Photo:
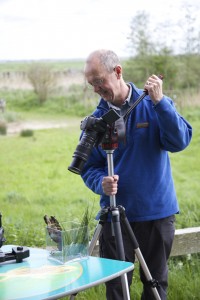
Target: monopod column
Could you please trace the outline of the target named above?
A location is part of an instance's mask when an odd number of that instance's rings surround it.
[[[108,174],[109,176],[113,176],[114,174],[114,169],[113,156],[114,150],[106,150],[107,156],[108,170]],[[110,198],[110,206],[112,207],[116,207],[116,199],[115,195],[111,195]]]
[[[119,261],[120,260],[125,261],[125,256],[123,242],[121,230],[120,221],[120,214],[119,210],[116,206],[116,199],[115,195],[111,195],[110,198],[110,208],[112,216],[112,222],[116,244],[116,249]],[[127,274],[123,274],[120,278],[121,278],[122,288],[124,300],[130,300],[130,296],[128,284]],[[114,150],[106,150],[107,155],[108,171],[108,175],[113,177],[114,173],[113,154]]]

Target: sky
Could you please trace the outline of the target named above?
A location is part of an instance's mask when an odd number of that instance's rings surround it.
[[[150,16],[152,24],[157,27],[161,38],[165,39],[170,43],[182,38],[180,35],[183,31],[181,27],[181,23],[177,26],[178,21],[184,18],[182,8],[190,4],[195,7],[195,14],[200,12],[200,0],[150,0],[125,0],[121,1],[113,0],[0,0],[0,60],[11,60],[66,59],[83,59],[87,57],[90,52],[99,48],[113,49],[120,57],[126,57],[130,55],[130,45],[127,38],[130,33],[130,25],[133,18],[138,12],[144,11]],[[168,25],[164,33],[160,25],[164,22]]]

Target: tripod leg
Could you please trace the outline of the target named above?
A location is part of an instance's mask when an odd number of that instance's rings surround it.
[[[116,249],[119,261],[120,260],[125,261],[125,256],[123,242],[121,230],[120,221],[120,217],[119,210],[118,208],[114,208],[112,211],[112,219],[114,232],[116,244]],[[128,282],[127,275],[126,273],[122,275],[121,275],[120,279],[121,277],[122,288],[124,300],[130,300],[130,296]]]
[[[150,284],[153,294],[156,300],[161,300],[160,295],[159,295],[156,287],[158,286],[158,282],[152,278],[152,277],[147,266],[145,261],[139,248],[139,244],[138,243],[131,227],[127,218],[125,214],[125,210],[123,207],[119,207],[121,219],[124,225],[126,231],[129,237],[131,242],[132,242],[133,248],[140,264],[142,268],[148,283]]]
[[[98,223],[95,229],[95,230],[92,240],[91,240],[88,252],[89,252],[89,255],[92,255],[93,251],[98,239],[99,239],[100,234],[103,226],[107,219],[109,210],[108,208],[102,208],[100,212],[100,218]]]
[[[96,228],[92,239],[90,243],[88,251],[89,255],[92,255],[94,248],[98,240],[102,229],[102,225],[99,223]]]

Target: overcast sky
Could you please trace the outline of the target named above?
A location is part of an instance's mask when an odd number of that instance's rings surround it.
[[[177,24],[178,20],[182,17],[182,7],[192,3],[196,8],[196,12],[199,16],[200,6],[200,0],[169,0],[165,1],[159,0],[125,0],[121,1],[113,0],[0,0],[0,60],[6,60],[47,59],[60,59],[85,58],[92,51],[98,48],[109,48],[117,52],[120,57],[129,56],[128,42],[127,37],[129,34],[131,21],[138,11],[146,11],[150,16],[152,21],[156,24],[166,21],[169,25],[169,30],[165,39],[177,39],[175,31],[173,32],[170,24]]]

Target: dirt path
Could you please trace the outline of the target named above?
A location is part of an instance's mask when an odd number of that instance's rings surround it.
[[[68,127],[73,125],[75,126],[79,126],[80,122],[80,120],[78,119],[69,119],[71,120],[61,121],[54,121],[56,120],[50,121],[30,121],[16,122],[8,123],[7,128],[7,134],[11,135],[20,133],[23,130],[28,129],[37,130],[55,128],[61,128]]]

